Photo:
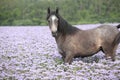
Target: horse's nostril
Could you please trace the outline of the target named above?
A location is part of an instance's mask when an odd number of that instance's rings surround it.
[[[52,32],[53,35],[55,32]]]
[[[52,32],[52,34],[56,34],[56,32]]]
[[[52,32],[52,36],[55,37],[57,36],[57,32]]]

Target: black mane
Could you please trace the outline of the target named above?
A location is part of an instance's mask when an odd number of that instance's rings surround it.
[[[66,21],[59,15],[57,15],[58,19],[59,19],[58,28],[58,32],[62,33],[63,34],[67,34],[65,35],[69,34],[68,35],[70,34],[71,35],[76,33],[79,29],[75,27],[74,27]]]
[[[53,11],[52,13],[51,11],[51,13],[47,15],[47,19],[52,15],[53,15],[57,16],[58,20],[58,33],[60,33],[64,35],[70,35],[74,34],[79,31],[79,29],[75,27],[74,27],[71,25],[58,14],[55,14],[57,13]]]

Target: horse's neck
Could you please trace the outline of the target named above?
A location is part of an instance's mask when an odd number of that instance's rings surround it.
[[[62,34],[58,32],[56,37],[55,38],[57,41],[62,35]]]
[[[62,41],[62,43],[65,39],[67,37],[61,33],[57,33],[59,34],[55,37],[56,42]]]
[[[64,41],[65,39],[68,35],[73,35],[79,31],[81,29],[79,29],[75,27],[74,27],[66,21],[61,17],[60,16],[60,21],[58,25],[59,25],[58,35],[54,38],[57,40],[60,38],[62,38]]]

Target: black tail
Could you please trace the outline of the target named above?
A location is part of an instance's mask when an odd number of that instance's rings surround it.
[[[120,28],[120,24],[115,27]]]
[[[113,46],[114,46],[120,43],[120,31],[115,38],[113,42]]]

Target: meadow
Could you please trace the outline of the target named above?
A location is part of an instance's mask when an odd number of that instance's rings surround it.
[[[94,55],[89,57],[83,58],[75,58],[70,66],[69,64],[64,65],[61,56],[58,52],[57,50],[57,46],[55,40],[52,36],[48,26],[18,26],[20,27],[14,26],[1,26],[0,29],[0,80],[47,80],[120,80],[120,44],[116,52],[116,60],[117,61],[113,62],[110,60],[106,60],[103,53],[101,51]],[[94,28],[102,24],[89,24],[87,25],[75,25],[79,28],[84,30]],[[112,25],[118,25],[116,24],[109,24]]]

